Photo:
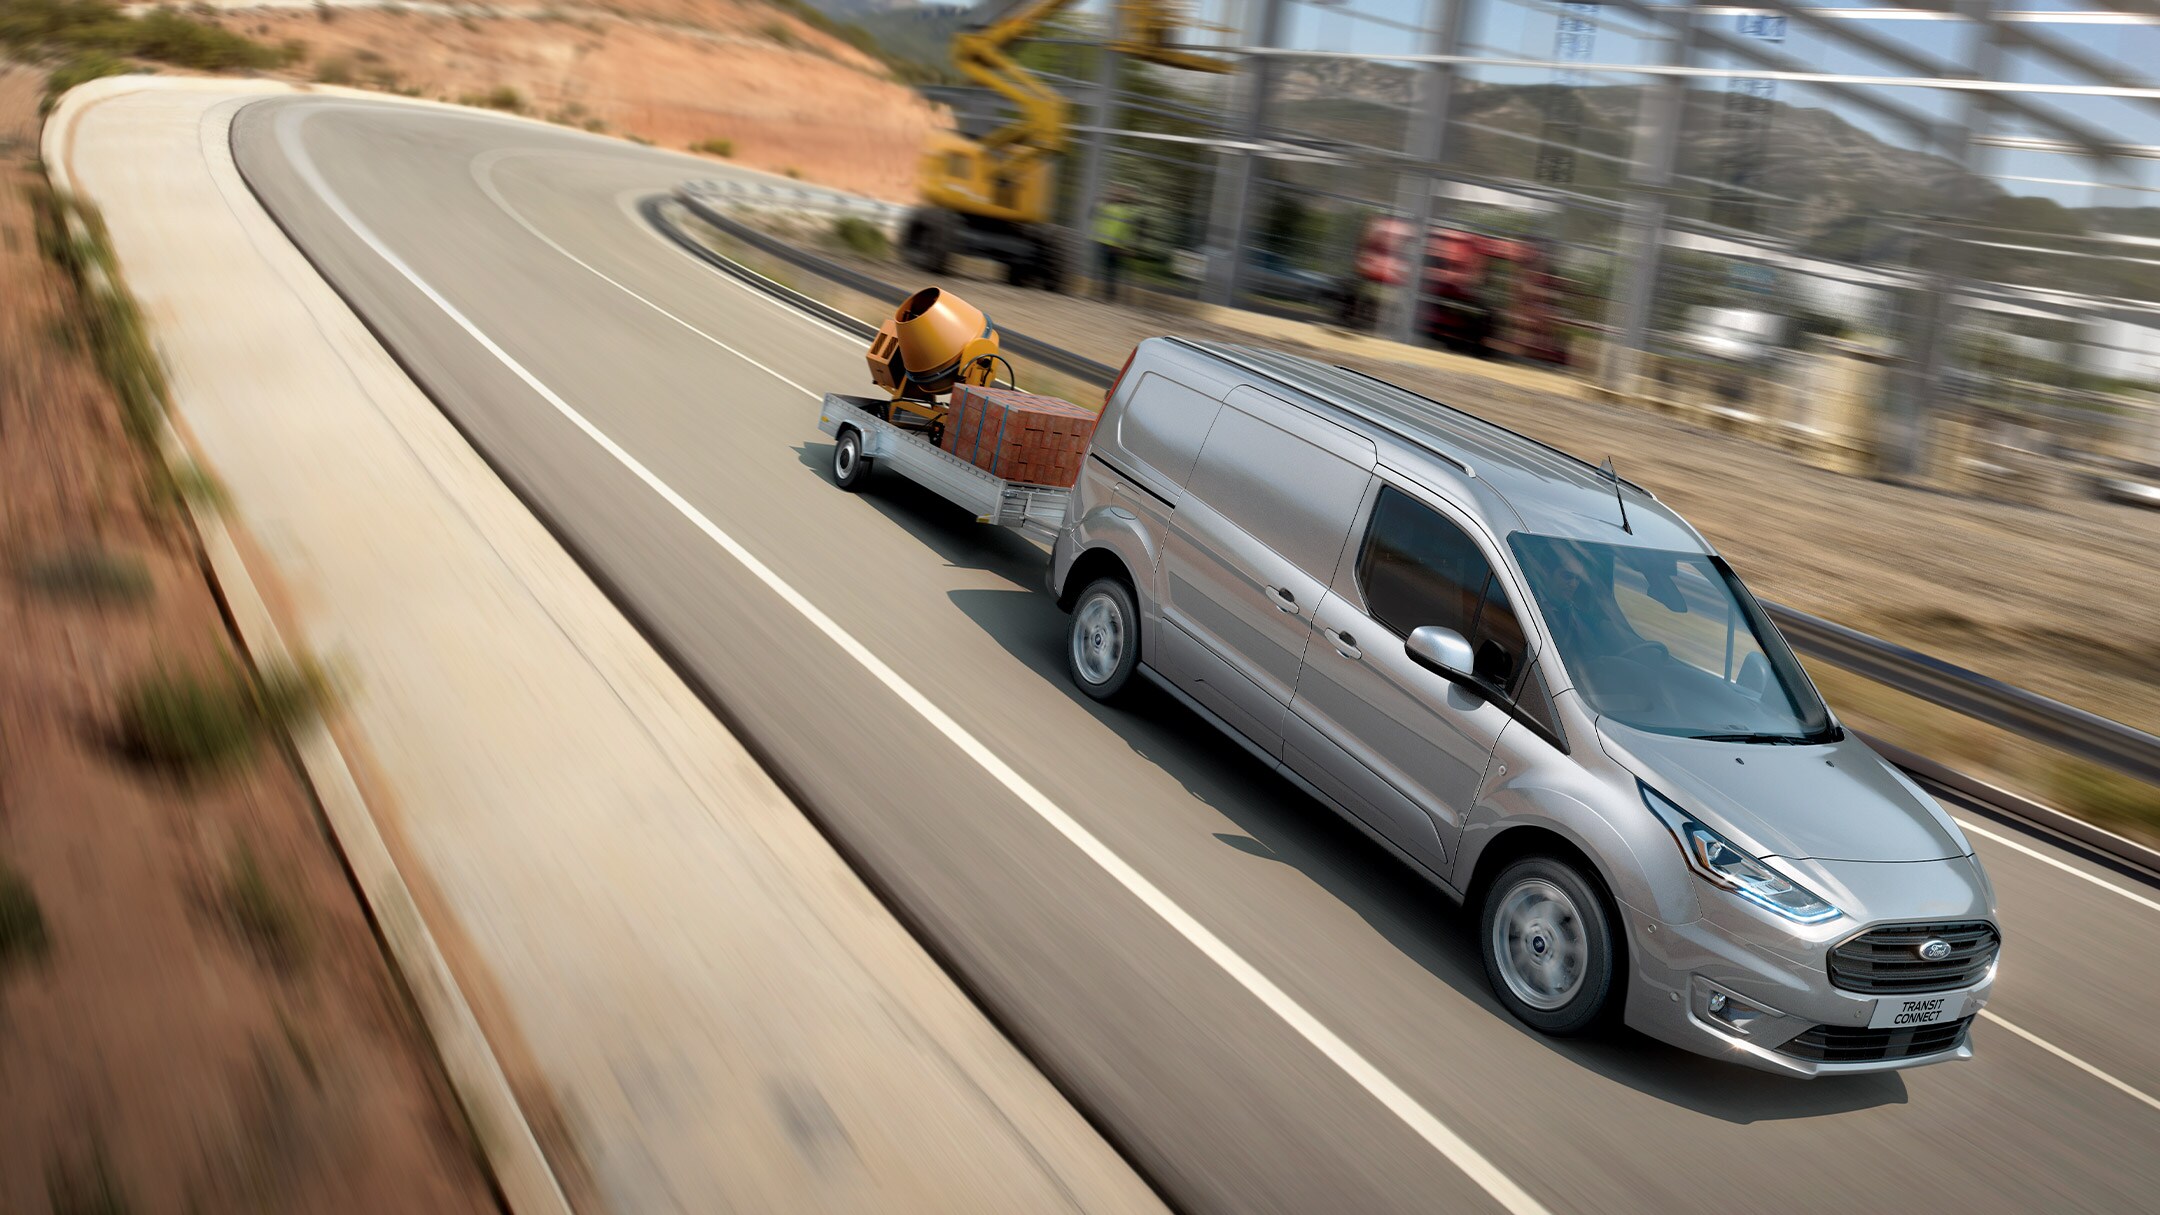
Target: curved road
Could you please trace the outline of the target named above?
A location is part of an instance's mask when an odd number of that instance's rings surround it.
[[[2160,1041],[2148,1028],[2160,999],[2160,892],[1987,822],[1975,836],[2000,889],[2007,942],[2003,977],[1971,1063],[1811,1084],[1740,1070],[1641,1040],[1557,1044],[1520,1030],[1490,1000],[1462,916],[1355,834],[1170,704],[1107,712],[1068,691],[1059,651],[1064,618],[1041,590],[1042,553],[888,477],[861,497],[831,487],[813,394],[866,382],[859,343],[716,275],[644,226],[634,204],[687,178],[727,174],[709,163],[524,123],[395,104],[300,98],[253,103],[233,128],[237,161],[273,214],[480,449],[558,532],[1014,1036],[1178,1206],[1193,1211],[1783,1211],[2133,1211],[2160,1201]]]

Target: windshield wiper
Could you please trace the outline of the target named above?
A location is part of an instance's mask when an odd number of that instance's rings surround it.
[[[1758,745],[1800,745],[1821,741],[1813,736],[1758,732],[1744,733],[1713,734],[1689,736],[1695,740]]]

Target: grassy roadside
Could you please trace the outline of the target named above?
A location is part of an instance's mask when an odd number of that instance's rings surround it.
[[[236,649],[180,504],[215,502],[222,494],[201,470],[169,464],[161,447],[167,387],[141,312],[127,293],[97,218],[49,191],[34,156],[43,73],[0,64],[0,378],[0,649],[0,1139],[0,1211],[487,1211],[494,1203],[461,1119],[284,744],[286,731],[330,702],[330,682],[315,668],[256,671]]]
[[[293,45],[270,46],[171,8],[157,8],[138,16],[125,15],[118,7],[98,0],[0,0],[0,46],[17,58],[51,63],[49,80],[40,102],[41,112],[68,89],[92,79],[137,70],[140,63],[154,63],[203,72],[229,72],[278,68],[292,65],[303,52]]]

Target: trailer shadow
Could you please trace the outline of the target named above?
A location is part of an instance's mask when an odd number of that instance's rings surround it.
[[[855,495],[943,559],[950,567],[983,571],[1003,576],[1022,586],[1041,586],[1047,551],[1042,545],[1008,529],[978,523],[973,515],[925,487],[874,466]],[[832,480],[832,444],[826,441],[800,444],[795,450],[801,463],[829,484]]]
[[[1146,760],[1176,778],[1191,794],[1229,819],[1242,832],[1216,832],[1217,841],[1244,854],[1293,867],[1366,921],[1396,950],[1484,1009],[1500,1024],[1609,1079],[1684,1108],[1736,1124],[1818,1117],[1907,1101],[1906,1085],[1895,1072],[1810,1082],[1745,1069],[1679,1050],[1624,1028],[1601,1037],[1565,1040],[1540,1036],[1515,1023],[1492,997],[1474,941],[1475,919],[1389,852],[1282,778],[1264,769],[1245,751],[1153,685],[1138,686],[1130,704],[1106,707],[1072,689],[1062,656],[1067,617],[1044,592],[1031,590],[955,590],[948,596],[959,609],[1038,677],[1053,682]],[[978,528],[964,533],[966,545],[981,546]],[[1039,569],[1015,580],[1025,585],[1040,578]]]

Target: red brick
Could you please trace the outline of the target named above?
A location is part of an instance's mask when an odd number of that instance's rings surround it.
[[[1096,425],[1096,413],[1061,399],[1003,389],[985,389],[963,386],[954,390],[941,443],[946,450],[1002,478],[1031,483],[1068,486],[1076,481],[1081,460]]]

